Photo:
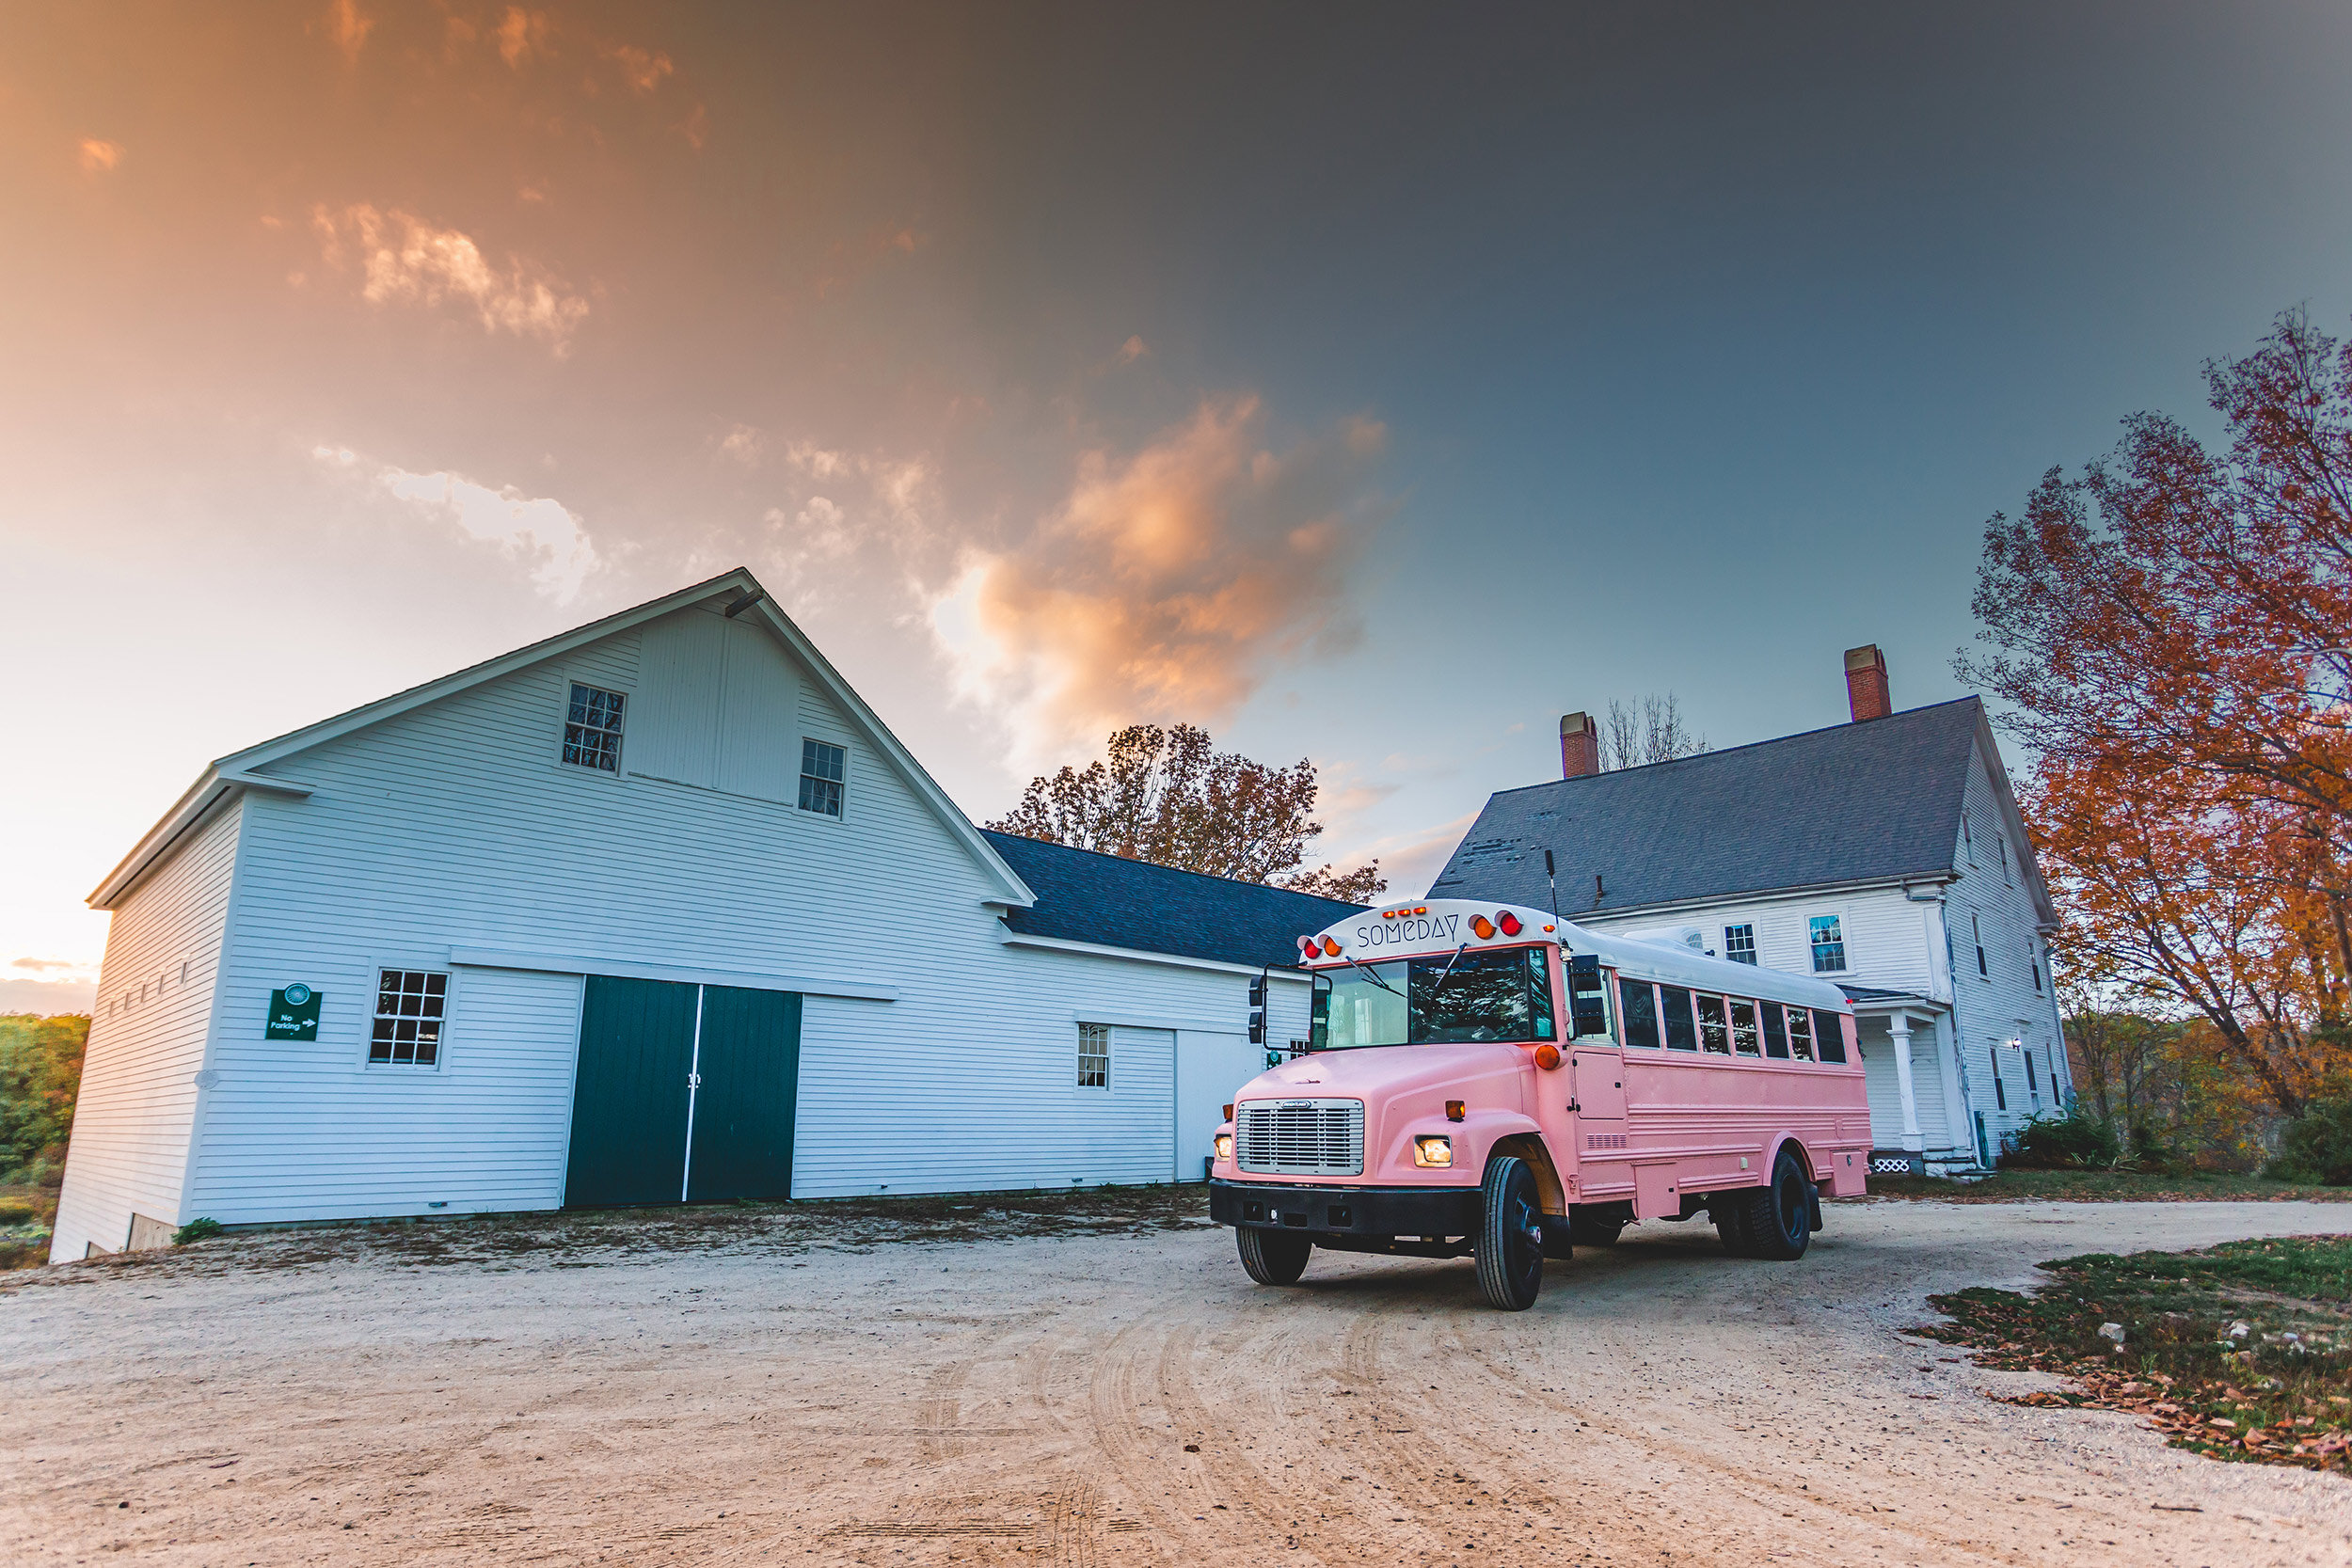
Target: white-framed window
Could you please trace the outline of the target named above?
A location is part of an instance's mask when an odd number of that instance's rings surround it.
[[[2038,994],[2042,990],[2042,973],[2039,962],[2039,949],[2034,940],[2029,937],[2026,942],[2026,947],[2034,990]]]
[[[1840,916],[1834,914],[1811,916],[1808,925],[1813,971],[1817,973],[1843,972],[1848,968]]]
[[[373,1066],[432,1068],[438,1065],[447,1008],[448,974],[442,972],[389,968],[380,970],[375,1009],[372,1023],[368,1061]]]
[[[842,816],[846,767],[846,747],[804,736],[798,801],[801,810],[836,817]]]
[[[1110,1026],[1106,1024],[1082,1022],[1077,1025],[1077,1084],[1079,1087],[1107,1089],[1110,1061]]]
[[[1989,978],[1989,967],[1980,927],[1980,916],[1972,911],[1971,916],[1973,940],[1980,976]]]
[[[1969,864],[1974,865],[1976,862],[1970,814],[1963,805],[1962,819],[1962,824],[1964,853]]]
[[[2010,858],[2008,852],[2007,833],[2005,829],[1996,831],[1996,841],[2005,884],[2014,885],[2011,874]]]
[[[570,683],[561,758],[563,763],[612,774],[618,774],[626,694],[577,682]]]
[[[1758,963],[1754,925],[1750,923],[1724,927],[1724,957],[1732,961],[1755,965]]]

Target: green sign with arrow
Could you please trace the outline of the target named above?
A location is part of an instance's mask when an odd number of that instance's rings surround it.
[[[272,992],[269,1012],[264,1032],[265,1037],[273,1040],[313,1041],[317,1038],[321,1011],[322,994],[296,981]]]

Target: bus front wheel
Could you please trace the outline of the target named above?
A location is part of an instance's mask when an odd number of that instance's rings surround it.
[[[1236,1231],[1239,1255],[1246,1272],[1259,1285],[1286,1286],[1296,1283],[1302,1275],[1312,1250],[1312,1243],[1305,1236],[1243,1227]]]
[[[1533,1306],[1540,1290],[1543,1268],[1541,1212],[1534,1178],[1526,1163],[1513,1156],[1500,1156],[1488,1163],[1482,1186],[1482,1223],[1475,1247],[1476,1274],[1483,1295],[1491,1306],[1507,1310],[1524,1310]]]

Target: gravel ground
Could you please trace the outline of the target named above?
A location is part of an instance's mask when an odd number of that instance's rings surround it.
[[[1649,1224],[1550,1270],[1537,1308],[1514,1316],[1481,1307],[1468,1264],[1319,1256],[1297,1290],[1252,1287],[1225,1231],[1160,1220],[1134,1231],[805,1245],[812,1206],[798,1206],[790,1248],[715,1227],[688,1245],[421,1253],[397,1235],[210,1244],[164,1259],[8,1276],[0,1298],[0,1384],[12,1440],[0,1454],[0,1559],[9,1561],[312,1562],[1412,1563],[2303,1564],[2352,1563],[2352,1483],[2330,1475],[2197,1459],[2117,1414],[2016,1407],[1982,1396],[2041,1386],[2033,1375],[1981,1372],[1901,1332],[1928,1319],[1924,1296],[1973,1283],[2023,1288],[2040,1258],[2345,1228],[2344,1207],[2292,1204],[1951,1205],[1873,1201],[1830,1206],[1830,1228],[1795,1265],[1728,1260],[1701,1226]]]

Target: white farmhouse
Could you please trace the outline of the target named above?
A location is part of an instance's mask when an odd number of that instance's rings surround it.
[[[1980,702],[1973,697],[1893,714],[1880,650],[1868,645],[1845,655],[1851,723],[1661,764],[1599,772],[1597,726],[1581,712],[1562,719],[1563,779],[1494,795],[1430,889],[1431,897],[1475,897],[1546,907],[1556,884],[1559,912],[1586,927],[1680,940],[1720,957],[1833,979],[1852,998],[1860,1028],[1878,1171],[1978,1172],[2032,1116],[2060,1110],[2072,1082],[2044,942],[2056,918]]]
[[[1221,1103],[1265,1061],[1251,1038],[1251,982],[1353,906],[977,831],[747,572],[735,572],[219,760],[91,895],[113,916],[55,1233],[53,1259],[158,1244],[198,1216],[235,1225],[720,1198],[986,1190],[1200,1179]],[[1278,1048],[1308,1035],[1305,977],[1274,966],[1265,1031]]]

